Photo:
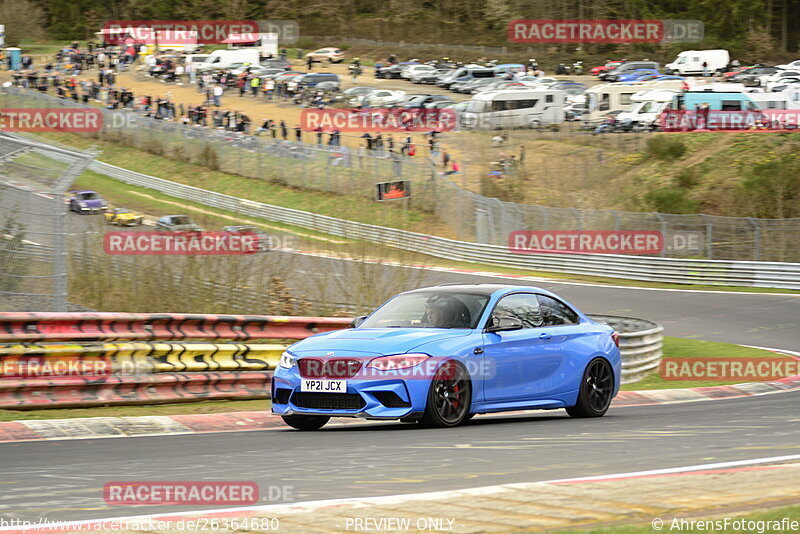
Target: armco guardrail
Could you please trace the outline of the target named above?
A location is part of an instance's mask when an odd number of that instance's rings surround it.
[[[135,172],[94,160],[89,169],[129,184],[147,188],[178,198],[215,208],[228,210],[245,216],[262,218],[333,235],[372,242],[446,259],[531,270],[669,283],[795,289],[800,290],[800,263],[686,259],[655,257],[596,254],[519,254],[511,252],[508,247],[461,241],[336,218],[235,197]],[[51,158],[69,158],[46,153]]]
[[[264,399],[268,397],[272,373],[267,372],[221,373],[170,373],[146,375],[90,377],[72,376],[29,379],[0,379],[0,408],[31,409],[137,404],[151,404],[226,399]]]
[[[228,316],[207,315],[86,313],[36,314],[0,313],[0,340],[14,340],[14,344],[0,345],[0,408],[23,409],[62,407],[187,402],[210,399],[266,399],[269,395],[272,370],[284,346],[275,344],[209,343],[156,343],[144,342],[96,343],[110,338],[137,339],[162,336],[172,339],[209,339],[237,341],[243,336],[293,338],[306,338],[324,324],[324,331],[349,327],[351,318]],[[591,315],[593,319],[610,325],[619,332],[623,364],[623,383],[635,382],[657,367],[661,357],[663,327],[651,322],[633,318]],[[84,343],[52,343],[62,339],[80,340]],[[37,340],[34,344],[20,343],[24,340]]]
[[[472,262],[537,271],[545,271],[669,283],[800,289],[800,264],[794,263],[699,260],[635,256],[592,254],[517,254],[502,246],[472,243],[352,221],[276,206],[223,194],[138,173],[100,162],[95,161],[89,166],[92,170],[130,184],[152,189],[165,194],[211,207],[228,210],[250,217],[257,217],[343,237],[359,239],[452,260]]]
[[[615,329],[619,336],[620,350],[622,358],[622,384],[634,383],[640,380],[649,373],[657,369],[662,359],[663,339],[663,326],[653,322],[641,319],[624,317],[599,315],[591,315],[593,320],[604,323]]]
[[[146,374],[172,372],[265,371],[275,367],[287,344],[244,343],[178,343],[125,342],[121,343],[48,343],[0,345],[0,378],[25,378],[66,375],[77,375]]]
[[[12,313],[0,313],[0,342],[95,341],[137,340],[141,341],[204,340],[228,340],[233,342],[257,339],[302,339],[316,333],[346,328],[352,319],[325,317],[298,317],[197,314],[94,313]]]

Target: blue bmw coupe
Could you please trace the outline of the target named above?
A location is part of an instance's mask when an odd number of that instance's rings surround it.
[[[282,355],[272,383],[272,411],[292,427],[303,430],[319,429],[334,416],[413,422],[442,427],[457,426],[477,414],[515,410],[564,408],[572,417],[598,417],[605,414],[620,385],[621,363],[617,334],[610,327],[593,321],[552,292],[533,287],[482,284],[474,285],[445,285],[404,292],[390,299],[370,315],[353,320],[353,328],[315,335],[290,346]]]

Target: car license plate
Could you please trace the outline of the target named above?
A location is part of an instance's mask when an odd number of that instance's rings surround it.
[[[327,380],[307,379],[303,379],[301,383],[301,392],[312,392],[335,393],[346,393],[347,389],[347,384],[346,380]]]

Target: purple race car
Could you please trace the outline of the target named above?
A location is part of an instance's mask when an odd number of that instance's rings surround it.
[[[108,207],[105,201],[96,191],[90,190],[84,190],[80,191],[70,191],[71,196],[69,200],[70,210],[78,213],[87,214],[104,212]]]

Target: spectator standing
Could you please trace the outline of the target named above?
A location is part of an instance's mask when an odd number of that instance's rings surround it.
[[[213,95],[214,105],[219,108],[221,105],[221,101],[224,90],[222,84],[217,84],[213,89]]]
[[[287,126],[285,120],[281,120],[280,123],[281,135],[284,141],[288,140],[288,131]]]
[[[258,95],[258,90],[261,84],[260,85],[260,80],[257,76],[253,75],[250,81],[250,86],[253,97],[257,97]]]

